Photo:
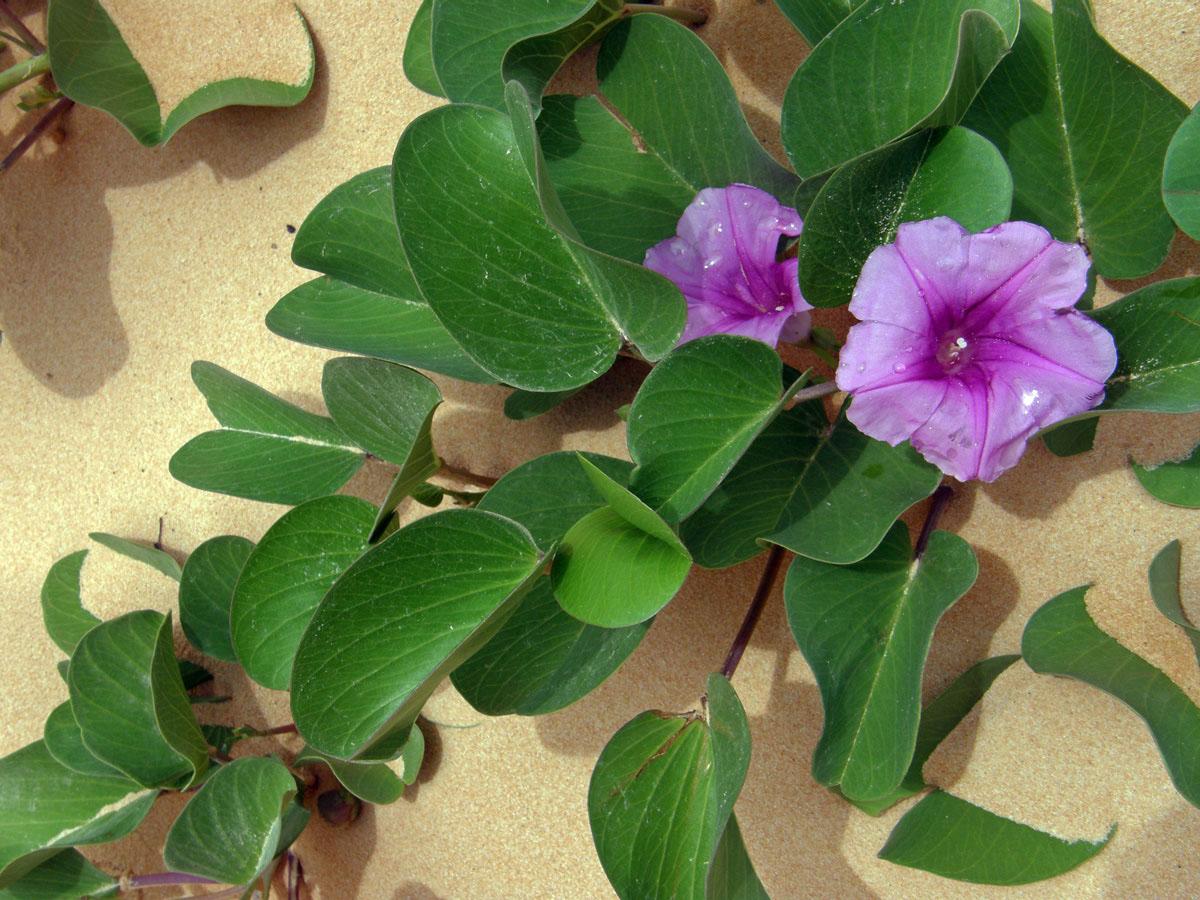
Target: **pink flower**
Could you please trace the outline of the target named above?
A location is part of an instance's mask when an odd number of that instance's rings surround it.
[[[809,304],[800,296],[796,258],[776,262],[780,236],[799,236],[803,223],[794,209],[782,206],[773,196],[753,186],[734,184],[727,187],[702,189],[681,215],[676,235],[647,250],[644,265],[671,279],[683,291],[688,307],[687,322],[679,344],[704,336],[721,333],[743,335],[776,346],[780,340],[800,340],[810,332]]]
[[[1018,461],[1029,439],[1040,429],[1098,405],[1118,357],[1111,334],[1073,307],[1085,289],[1089,263],[1081,246],[1054,241],[1046,230],[1028,222],[1008,222],[973,236],[949,218],[900,225],[895,243],[874,249],[861,272],[848,309],[862,321],[851,328],[839,360],[837,387],[854,395],[847,416],[863,433],[895,445],[906,440],[928,460],[959,480],[992,481]]]

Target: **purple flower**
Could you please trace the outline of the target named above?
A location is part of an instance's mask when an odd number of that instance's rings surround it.
[[[780,340],[800,340],[810,332],[809,305],[800,295],[795,258],[777,262],[780,235],[798,236],[803,223],[794,209],[782,206],[773,196],[755,187],[736,183],[727,187],[702,189],[681,215],[676,237],[668,239],[647,250],[644,265],[671,279],[683,291],[688,307],[687,322],[679,344],[704,336],[721,333],[743,335],[776,346]]]
[[[864,433],[895,446],[906,439],[928,460],[958,479],[992,481],[1018,461],[1030,437],[1041,428],[1094,407],[1103,397],[1104,383],[1116,366],[1117,354],[1111,334],[1072,306],[1085,290],[1089,261],[1080,245],[1056,242],[1045,229],[1027,222],[1008,222],[974,235],[945,217],[899,226],[896,242],[873,250],[861,273],[848,309],[862,321],[851,328],[839,360],[837,386],[854,396],[847,416]]]

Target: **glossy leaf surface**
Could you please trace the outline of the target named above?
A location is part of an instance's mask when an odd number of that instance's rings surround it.
[[[405,77],[417,88],[434,96],[441,97],[445,96],[433,67],[432,56],[432,12],[433,0],[422,0],[410,24],[405,43],[402,61]]]
[[[1152,560],[1148,573],[1149,587],[1152,600],[1160,612],[1170,621],[1182,629],[1192,644],[1200,663],[1200,630],[1190,622],[1183,609],[1180,593],[1180,578],[1181,548],[1179,540],[1174,540],[1165,546]]]
[[[1178,227],[1194,240],[1200,240],[1200,111],[1198,104],[1181,124],[1169,143],[1164,163],[1162,186],[1164,203]]]
[[[52,641],[66,654],[72,654],[78,642],[87,632],[100,623],[99,619],[82,606],[80,575],[88,550],[81,550],[62,558],[54,563],[48,572],[41,590],[41,603],[44,625]]]
[[[225,535],[212,538],[199,545],[189,556],[183,568],[178,597],[181,626],[189,642],[200,651],[215,658],[231,662],[237,660],[230,636],[230,610],[236,582],[244,564],[254,548],[253,542],[239,536]]]
[[[847,17],[854,7],[854,0],[775,0],[776,4],[782,12],[801,34],[810,47],[814,47],[838,24]]]
[[[440,391],[429,379],[412,369],[380,360],[345,357],[328,361],[325,365],[322,380],[322,393],[331,417],[345,435],[370,454],[397,465],[403,465],[432,413],[442,400]]]
[[[123,773],[95,757],[83,742],[81,731],[76,721],[69,701],[64,701],[52,710],[45,722],[43,733],[45,748],[56,761],[74,772],[95,777],[109,777],[124,778]]]
[[[68,849],[57,853],[22,876],[7,888],[0,890],[0,900],[75,900],[82,897],[97,899],[116,896],[119,886],[118,881],[95,867],[78,850]]]
[[[1138,480],[1145,489],[1159,500],[1173,505],[1192,508],[1200,508],[1200,445],[1187,458],[1177,461],[1168,461],[1152,467],[1143,466],[1131,463],[1131,467]]]

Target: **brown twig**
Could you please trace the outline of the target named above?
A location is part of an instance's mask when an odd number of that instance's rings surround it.
[[[0,16],[8,20],[14,30],[31,49],[35,55],[44,53],[46,48],[34,34],[26,27],[24,23],[11,9],[5,0],[0,0]]]
[[[70,108],[74,105],[74,101],[64,97],[55,103],[47,113],[34,125],[21,141],[0,163],[0,173],[5,172],[14,165],[48,128]]]

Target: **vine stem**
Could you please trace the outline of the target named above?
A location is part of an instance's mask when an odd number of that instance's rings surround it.
[[[735,637],[720,671],[727,679],[731,679],[741,659],[760,618],[781,566],[785,550],[782,546],[773,545],[769,555],[758,586],[742,623]]]
[[[708,17],[706,13],[681,7],[672,7],[662,6],[650,3],[626,3],[623,8],[624,15],[630,15],[644,13],[652,13],[666,16],[688,24],[701,25],[707,21]]]
[[[24,23],[11,9],[5,0],[0,0],[0,16],[7,19],[12,27],[34,53],[41,54],[45,53],[45,47],[33,33],[26,27]]]
[[[169,872],[158,873],[132,877],[122,880],[121,888],[122,892],[150,887],[175,886],[195,884],[219,884],[222,883],[205,877],[181,873]]]
[[[288,724],[277,726],[264,730],[256,732],[256,737],[262,737],[283,734],[291,734],[298,733],[297,727],[293,722]]]
[[[488,476],[481,475],[468,470],[459,468],[448,463],[443,460],[439,473],[445,473],[474,483],[480,486],[489,488],[497,483],[498,479]]]
[[[9,169],[58,118],[74,105],[74,101],[64,97],[55,103],[51,108],[33,127],[13,150],[0,163],[0,174]]]
[[[949,484],[941,484],[934,493],[931,505],[914,548],[914,560],[919,562],[929,542],[930,537],[947,505],[954,495],[954,490]]]
[[[24,82],[39,76],[50,70],[50,63],[48,55],[44,53],[24,60],[0,72],[0,93],[5,92]]]
[[[803,402],[837,393],[839,389],[835,381],[831,380],[810,386],[799,390],[790,400],[787,405],[789,409]]]

